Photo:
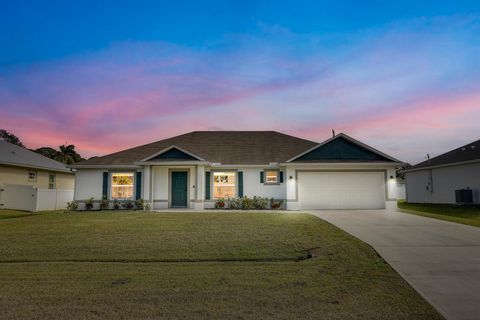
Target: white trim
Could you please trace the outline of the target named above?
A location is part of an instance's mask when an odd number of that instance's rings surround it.
[[[397,163],[402,163],[401,161],[386,154],[378,150],[359,141],[343,133],[340,133],[326,140],[307,150],[290,159],[285,162],[289,163],[310,152],[336,139],[340,137],[342,137],[353,143],[370,151],[376,154],[391,160]]]
[[[166,161],[154,162],[150,161],[146,162],[142,162],[135,162],[136,165],[143,166],[149,165],[154,166],[183,166],[202,165],[208,165],[209,163],[210,162],[202,161]]]
[[[146,158],[139,161],[140,162],[148,161],[149,160],[168,151],[173,149],[177,149],[182,152],[191,156],[201,161],[205,161],[206,160],[202,158],[179,147],[175,145],[171,145],[171,146],[164,149]]]
[[[116,170],[112,171],[108,171],[108,183],[107,198],[111,201],[117,200],[118,201],[123,201],[128,200],[135,201],[136,197],[136,172],[138,171],[119,171]],[[113,175],[116,174],[132,174],[133,178],[132,193],[132,197],[126,198],[112,198],[112,191],[113,183],[112,185]]]
[[[293,167],[353,167],[351,166],[358,167],[398,167],[402,165],[402,163],[386,162],[305,162],[299,163],[295,162],[293,163],[282,163],[282,166]]]
[[[210,167],[215,168],[273,168],[280,168],[280,163],[260,164],[230,164],[214,163],[210,163]]]
[[[136,165],[69,165],[71,166],[66,166],[70,168],[83,169],[120,169],[118,170],[127,169],[140,169],[143,167]]]
[[[418,171],[427,170],[438,168],[448,167],[453,166],[466,165],[478,163],[480,162],[480,159],[477,159],[473,160],[463,161],[451,163],[438,165],[428,166],[423,167],[419,168],[414,168],[410,169],[402,170],[402,172],[406,173]]]

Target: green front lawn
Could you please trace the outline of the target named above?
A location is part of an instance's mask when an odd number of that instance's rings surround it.
[[[437,204],[428,204],[408,203],[404,201],[398,201],[398,208],[402,209],[405,212],[422,216],[428,217],[474,226],[480,227],[480,206],[463,206],[459,205]]]
[[[2,210],[0,218],[0,230],[0,318],[73,319],[149,319],[166,318],[189,319],[193,318],[330,319],[360,318],[369,319],[441,319],[437,312],[426,302],[367,245],[327,223],[308,214],[256,212],[226,213],[215,212],[189,213],[96,212],[88,213],[72,213],[48,212],[32,215]]]

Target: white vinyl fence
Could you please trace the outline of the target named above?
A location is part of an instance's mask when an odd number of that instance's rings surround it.
[[[66,208],[67,203],[73,200],[74,190],[50,189],[39,189],[31,186],[7,184],[7,185],[0,185],[0,209],[12,209],[30,211],[55,210]]]

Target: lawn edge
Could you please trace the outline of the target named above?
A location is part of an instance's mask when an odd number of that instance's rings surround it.
[[[397,210],[401,212],[419,216],[435,219],[458,224],[466,225],[479,228],[480,227],[480,223],[476,224],[476,223],[464,218],[458,217],[453,217],[431,212],[413,210],[397,207]]]

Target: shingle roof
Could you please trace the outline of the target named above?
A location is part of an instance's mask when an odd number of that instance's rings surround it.
[[[273,131],[195,131],[189,133],[147,144],[104,156],[95,158],[77,163],[76,165],[131,165],[171,146],[176,146],[207,161],[225,164],[267,164],[273,162],[283,162],[316,145],[318,143]]]
[[[477,160],[480,160],[480,140],[478,140],[443,154],[430,159],[430,165],[428,160],[422,162],[408,169],[409,170],[413,170],[433,166],[446,165],[461,162]]]
[[[53,171],[70,172],[63,163],[58,162],[22,147],[0,140],[0,164],[19,166],[41,169]]]

